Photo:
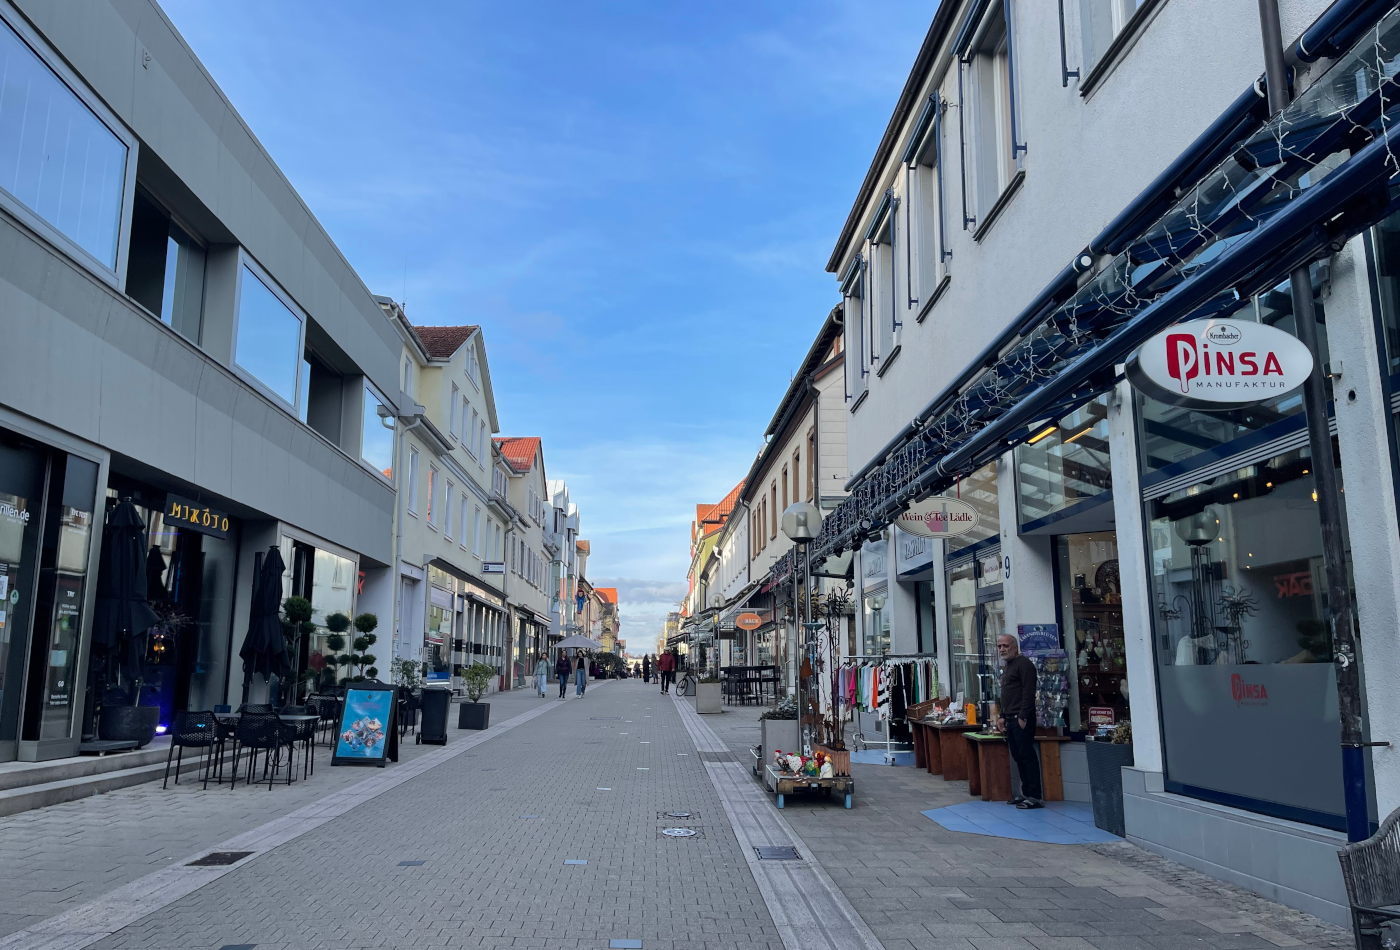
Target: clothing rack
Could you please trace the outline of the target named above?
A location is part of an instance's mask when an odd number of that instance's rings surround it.
[[[883,653],[881,654],[850,654],[843,658],[840,665],[845,666],[847,660],[876,660],[882,663],[892,660],[936,660],[937,653]],[[885,720],[884,739],[885,750],[883,757],[885,764],[893,766],[895,762],[891,727],[895,721],[892,715]],[[857,731],[852,735],[853,740],[864,743],[868,749],[870,744],[862,732]]]

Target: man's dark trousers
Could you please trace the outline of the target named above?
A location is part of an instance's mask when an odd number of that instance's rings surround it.
[[[1006,722],[1009,752],[1019,771],[1022,797],[1039,801],[1043,799],[1041,772],[1034,737],[1034,722],[1028,721],[1026,727],[1021,727],[1018,721],[1013,719]]]

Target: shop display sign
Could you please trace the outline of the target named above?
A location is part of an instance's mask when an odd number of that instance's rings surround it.
[[[1116,717],[1113,707],[1091,706],[1088,710],[1087,722],[1092,731],[1104,725],[1110,727],[1115,725]]]
[[[481,570],[483,574],[505,574],[505,562],[501,561],[486,561],[482,563]]]
[[[953,537],[963,535],[975,529],[978,525],[980,516],[976,508],[966,502],[953,498],[936,496],[915,504],[900,514],[896,521],[897,527],[913,536],[934,538]]]
[[[752,612],[745,612],[737,615],[734,622],[735,626],[742,630],[751,631],[763,625],[763,619],[758,613]]]
[[[228,539],[230,520],[226,513],[177,495],[168,493],[164,510],[164,524],[192,530],[221,539]]]
[[[1036,657],[1048,655],[1050,651],[1060,651],[1061,646],[1058,622],[1043,624],[1020,624],[1017,629],[1020,653],[1028,657]]]
[[[1313,358],[1308,348],[1291,334],[1273,327],[1244,320],[1209,319],[1182,323],[1150,338],[1130,358],[1125,372],[1135,388],[1160,401],[1188,408],[1219,410],[1240,407],[1286,394],[1302,385],[1313,371]]]
[[[395,690],[392,686],[367,684],[347,688],[332,762],[333,766],[343,765],[384,766],[387,761],[398,761],[397,733],[395,719]]]

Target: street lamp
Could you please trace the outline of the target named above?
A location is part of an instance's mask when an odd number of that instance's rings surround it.
[[[800,627],[797,637],[795,688],[798,712],[799,743],[805,755],[809,746],[810,734],[805,727],[804,720],[805,709],[802,692],[802,660],[809,648],[810,626],[810,559],[807,553],[807,545],[817,537],[821,527],[821,513],[811,502],[800,501],[792,504],[782,514],[781,527],[784,534],[796,545],[798,558],[802,561],[801,585],[798,589],[797,604]]]

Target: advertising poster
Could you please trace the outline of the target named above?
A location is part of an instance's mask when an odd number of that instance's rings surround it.
[[[364,686],[347,688],[332,765],[362,765],[383,767],[387,760],[397,761],[397,735],[395,729],[395,691],[391,686]]]

